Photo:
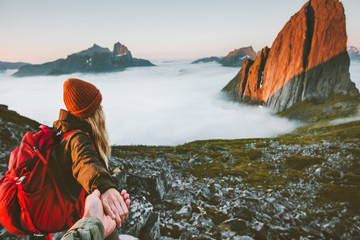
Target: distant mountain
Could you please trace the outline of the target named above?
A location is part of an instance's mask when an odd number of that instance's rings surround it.
[[[221,57],[212,56],[212,57],[203,58],[193,61],[192,64],[202,63],[213,62],[221,62],[219,61],[223,58]]]
[[[360,50],[357,48],[353,46],[348,46],[347,49],[347,51],[351,60],[360,61]]]
[[[286,24],[275,39],[270,49],[265,47],[254,61],[249,59],[245,60],[240,71],[223,90],[232,100],[258,103],[269,107],[275,112],[280,112],[302,101],[306,101],[314,103],[324,103],[336,94],[348,94],[354,96],[359,94],[358,90],[350,79],[349,68],[350,61],[346,46],[347,40],[344,10],[342,3],[337,0],[310,0]]]
[[[40,75],[56,75],[69,74],[77,72],[95,73],[117,71],[122,70],[128,67],[155,66],[149,60],[133,58],[130,51],[123,45],[118,42],[114,44],[114,51],[112,52],[107,48],[101,47],[95,44],[91,47],[85,50],[70,55],[65,59],[59,59],[55,61],[42,64],[27,65],[23,66],[15,73],[13,75],[18,77]]]
[[[199,59],[192,62],[192,64],[202,63],[211,62],[217,62],[221,64],[222,66],[231,67],[241,67],[243,62],[247,59],[249,59],[254,60],[258,54],[253,50],[252,46],[248,46],[250,47],[245,47],[237,49],[234,50],[228,53],[227,56],[223,57],[217,57],[215,56],[204,58]]]
[[[23,66],[26,65],[30,64],[29,63],[19,62],[14,62],[16,63],[10,62],[1,62],[0,60],[0,71],[3,71],[9,69],[18,69]]]
[[[223,66],[234,67],[241,67],[243,62],[247,59],[249,59],[254,60],[256,57],[256,53],[253,49],[252,46],[248,46],[250,47],[245,47],[231,51],[228,55],[220,60],[220,62]]]

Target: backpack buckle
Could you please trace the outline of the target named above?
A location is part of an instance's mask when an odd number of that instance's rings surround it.
[[[26,177],[27,176],[23,176],[19,178],[17,177],[14,179],[18,181],[16,183],[17,185],[21,184]]]
[[[33,236],[38,237],[44,237],[46,235],[42,234],[34,233]]]

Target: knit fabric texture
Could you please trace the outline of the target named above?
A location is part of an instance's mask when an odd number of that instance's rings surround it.
[[[67,110],[73,115],[78,118],[82,120],[92,115],[97,109],[100,105],[102,100],[102,96],[99,90],[92,84],[82,80],[73,78],[71,78],[64,82],[63,89],[63,99]]]

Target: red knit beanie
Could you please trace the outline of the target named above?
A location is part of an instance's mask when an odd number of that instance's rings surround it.
[[[102,96],[99,90],[92,84],[79,79],[71,78],[64,82],[63,89],[63,97],[66,108],[69,112],[78,118],[82,120],[92,115],[97,109],[99,107],[102,100]]]

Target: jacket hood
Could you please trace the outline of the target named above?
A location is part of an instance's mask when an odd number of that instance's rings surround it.
[[[57,131],[61,130],[63,132],[68,132],[74,130],[81,130],[88,133],[92,134],[91,125],[86,122],[77,118],[69,112],[63,109],[61,109],[59,115],[59,119],[56,121],[54,121],[53,126]]]

